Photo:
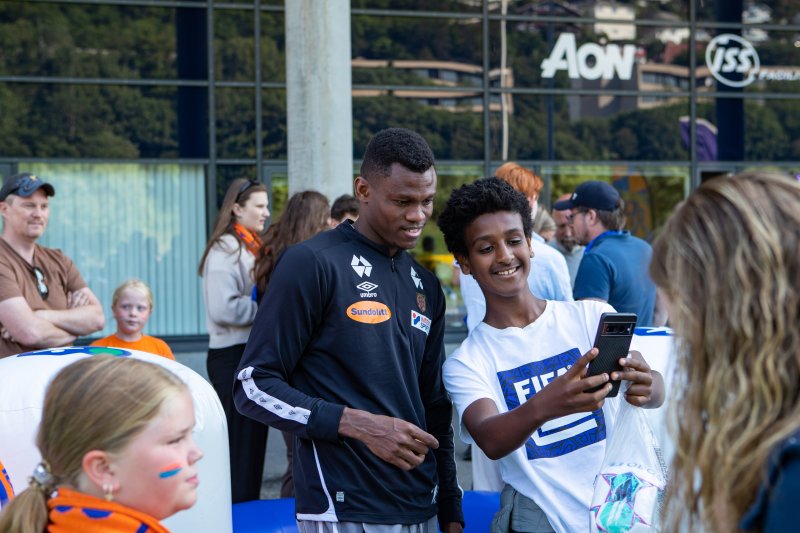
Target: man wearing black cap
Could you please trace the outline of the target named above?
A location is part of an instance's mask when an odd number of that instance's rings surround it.
[[[657,289],[647,273],[652,252],[651,245],[623,230],[626,220],[623,201],[617,191],[609,183],[598,181],[588,181],[579,185],[570,198],[553,204],[553,210],[571,210],[572,225],[575,237],[580,243],[586,246],[576,277],[573,291],[575,299],[591,299],[608,302],[619,312],[629,312],[638,314],[637,325],[646,326],[654,325],[654,309]]]
[[[49,214],[49,197],[55,195],[54,186],[29,173],[22,173],[7,178],[0,190],[0,213],[3,219],[3,230],[0,236],[0,358],[36,349],[69,345],[79,336],[91,334],[103,328],[104,320],[101,304],[85,283],[73,262],[59,250],[43,247],[35,243],[46,230]]]

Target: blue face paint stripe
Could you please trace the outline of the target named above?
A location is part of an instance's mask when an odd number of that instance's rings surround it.
[[[171,477],[179,473],[182,469],[182,467],[175,465],[171,465],[168,470],[163,471],[159,473],[159,478],[164,479]]]

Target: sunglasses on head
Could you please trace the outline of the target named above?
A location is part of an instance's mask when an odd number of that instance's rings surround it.
[[[239,203],[238,202],[241,197],[243,193],[253,186],[257,185],[259,182],[255,180],[249,179],[244,183],[243,183],[238,192],[237,195],[236,199],[236,203]]]
[[[48,287],[45,282],[45,277],[42,271],[37,267],[32,267],[32,271],[36,279],[37,285],[37,289],[42,299],[46,300],[49,295],[49,291]]]

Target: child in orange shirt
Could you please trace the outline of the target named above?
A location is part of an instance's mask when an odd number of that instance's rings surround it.
[[[91,343],[92,346],[99,346],[114,347],[147,352],[176,360],[169,346],[161,339],[143,334],[142,331],[148,320],[153,308],[153,295],[147,284],[137,279],[131,279],[121,284],[115,291],[112,297],[112,312],[117,324],[117,329],[116,333]]]

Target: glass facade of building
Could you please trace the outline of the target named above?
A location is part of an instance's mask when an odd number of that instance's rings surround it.
[[[544,177],[543,206],[587,178],[613,182],[629,202],[631,231],[651,239],[675,205],[706,177],[744,169],[768,168],[800,173],[800,0],[750,2],[719,0],[645,0],[624,2],[479,0],[351,0],[353,155],[358,162],[371,135],[384,127],[403,126],[420,131],[434,148],[440,180],[437,208],[453,187],[490,173],[505,160],[516,160]],[[108,308],[113,287],[127,277],[140,277],[153,286],[157,301],[149,332],[158,336],[203,336],[205,324],[196,269],[207,231],[229,181],[243,175],[267,181],[277,217],[287,196],[286,67],[284,2],[263,0],[49,0],[0,2],[0,175],[27,169],[47,177],[58,189],[45,244],[66,250]],[[425,230],[436,239],[436,252],[446,252],[434,224]],[[442,262],[436,272],[447,282],[450,267]]]

